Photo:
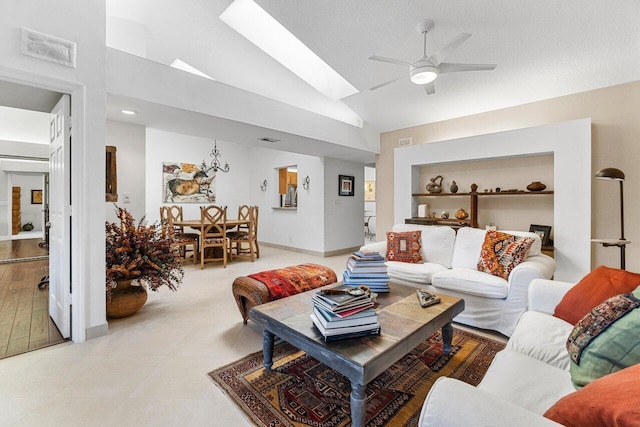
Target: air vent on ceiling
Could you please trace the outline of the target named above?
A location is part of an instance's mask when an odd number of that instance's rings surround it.
[[[272,143],[279,142],[280,140],[278,139],[266,137],[262,137],[257,139],[260,141],[262,141]]]
[[[412,137],[408,137],[410,138],[402,138],[398,140],[398,147],[403,147],[412,145]]]

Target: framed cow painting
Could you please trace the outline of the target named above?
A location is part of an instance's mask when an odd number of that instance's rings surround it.
[[[203,166],[199,166],[189,163],[163,162],[162,184],[163,192],[163,203],[214,203],[216,199],[215,190],[215,172],[208,170]]]

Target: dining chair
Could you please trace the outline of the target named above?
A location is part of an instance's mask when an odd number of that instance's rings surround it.
[[[249,205],[242,205],[238,207],[238,220],[245,221],[249,221],[250,213],[251,215],[250,209],[251,209]],[[249,229],[249,225],[247,224],[243,224],[238,226],[238,231],[248,231]]]
[[[171,248],[177,248],[181,256],[186,260],[186,247],[191,245],[194,265],[196,264],[197,260],[199,240],[199,235],[196,233],[190,233],[184,232],[184,227],[173,224],[177,221],[182,221],[183,217],[182,211],[182,207],[175,205],[170,206],[161,206],[160,211],[161,225],[171,232]]]
[[[248,209],[249,214],[248,217],[249,223],[246,229],[241,229],[237,231],[232,231],[227,233],[229,240],[229,250],[231,261],[234,257],[233,249],[236,251],[235,256],[243,256],[250,257],[252,263],[255,259],[255,257],[259,258],[259,249],[257,239],[258,213],[258,206],[253,206]],[[248,248],[243,248],[243,243],[248,243]]]
[[[205,259],[215,261],[222,261],[225,268],[227,263],[227,253],[229,249],[229,240],[226,234],[226,207],[222,207],[211,205],[205,207],[201,207],[201,240],[200,249],[201,269],[204,268]]]

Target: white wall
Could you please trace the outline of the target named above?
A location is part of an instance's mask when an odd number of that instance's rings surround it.
[[[324,205],[323,195],[325,191],[324,177],[324,160],[317,157],[260,148],[253,148],[250,154],[251,179],[249,184],[248,193],[252,199],[248,201],[259,206],[259,227],[258,240],[276,245],[291,247],[304,250],[324,253],[325,247],[323,215]],[[296,165],[298,172],[298,206],[296,210],[291,210],[273,209],[279,207],[278,188],[278,168]],[[309,190],[303,190],[302,181],[308,175],[310,179]],[[259,185],[266,179],[268,183],[267,190],[263,192]]]
[[[71,164],[73,212],[75,219],[72,223],[71,279],[74,283],[72,321],[72,331],[74,342],[106,334],[105,300],[104,211],[102,206],[104,202],[105,128],[105,29],[106,25],[105,0],[29,0],[18,2],[3,2],[0,17],[0,78],[72,95],[72,114],[74,118],[74,137],[72,143],[73,158]],[[75,69],[20,54],[20,35],[22,26],[50,35],[75,42],[77,46],[77,64]]]
[[[146,214],[145,202],[146,194],[145,186],[146,172],[146,148],[145,128],[142,126],[113,121],[107,121],[106,145],[115,146],[116,150],[117,179],[118,199],[117,205],[128,210],[137,221]],[[107,202],[105,212],[106,220],[112,222],[117,221],[113,202]],[[124,198],[125,193],[130,196],[130,203],[125,203]]]
[[[39,112],[19,109],[0,106],[0,140],[17,141],[42,144],[48,144],[50,114]]]
[[[342,249],[360,247],[364,242],[364,211],[363,207],[364,199],[364,165],[360,163],[349,162],[341,160],[326,158],[325,163],[324,175],[325,190],[324,194],[325,206],[324,212],[325,242],[325,251],[329,252]],[[339,182],[339,175],[354,176],[354,196],[338,196]]]
[[[417,203],[410,194],[422,192],[419,171],[421,166],[448,162],[554,153],[554,194],[555,256],[558,266],[555,276],[557,280],[577,281],[590,271],[591,255],[591,217],[590,213],[591,195],[591,119],[573,121],[457,139],[394,149],[394,222],[401,223],[417,211]]]
[[[145,175],[146,187],[145,203],[148,222],[159,221],[159,207],[163,205],[162,170],[165,161],[199,164],[204,160],[209,165],[211,160],[210,154],[214,144],[214,140],[162,131],[156,129],[146,128],[146,153],[145,157],[146,167]],[[251,166],[249,160],[249,148],[225,141],[217,140],[217,146],[221,154],[222,163],[228,162],[231,170],[227,173],[218,172],[215,180],[216,200],[213,204],[228,207],[228,218],[236,218],[238,205],[253,204],[250,195],[250,186]],[[200,207],[211,203],[184,203],[182,204],[184,219],[200,219]]]

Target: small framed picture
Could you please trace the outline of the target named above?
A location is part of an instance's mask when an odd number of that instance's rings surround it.
[[[540,237],[542,242],[542,246],[552,246],[553,244],[550,238],[551,226],[530,224],[529,231],[538,234]]]
[[[42,204],[43,202],[43,197],[42,190],[31,190],[31,204]]]
[[[339,175],[339,196],[354,196],[354,176]]]

